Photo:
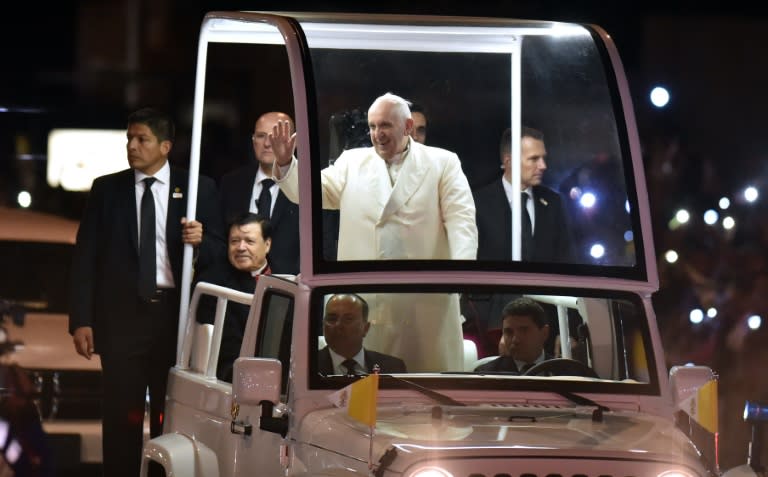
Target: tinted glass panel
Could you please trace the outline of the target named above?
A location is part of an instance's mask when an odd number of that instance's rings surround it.
[[[327,289],[318,292],[313,301],[312,330],[317,336],[317,355],[311,364],[318,385],[328,385],[349,373],[342,361],[356,359],[355,375],[371,373],[378,364],[381,374],[405,374],[410,378],[433,377],[472,379],[476,386],[504,386],[499,380],[535,378],[536,382],[566,381],[599,386],[623,384],[656,386],[655,366],[643,305],[634,295],[563,290],[561,295],[533,290],[513,289],[422,287],[424,292],[415,292],[414,287],[367,287]],[[537,365],[530,372],[525,365]]]
[[[487,268],[644,277],[638,252],[642,252],[633,179],[622,112],[612,73],[594,37],[582,27],[557,25],[481,26],[466,28],[452,26],[323,24],[302,23],[310,48],[317,117],[318,157],[312,157],[317,191],[323,191],[320,169],[332,164],[344,150],[372,146],[367,123],[367,109],[377,97],[389,91],[423,107],[427,122],[425,144],[456,153],[475,199],[480,229],[480,267]],[[518,174],[520,152],[511,147],[523,139],[515,138],[509,148],[512,154],[507,195],[502,187],[502,137],[506,128],[532,126],[542,134],[546,154],[536,173],[547,193],[533,189],[533,231],[537,252],[526,258],[514,248],[520,233],[515,224],[522,220],[521,202],[509,202],[515,193],[537,181],[527,181],[525,159]],[[350,268],[332,261],[349,259],[343,236],[356,228],[363,233],[368,224],[354,224],[344,229],[344,203],[366,208],[371,198],[357,192],[358,198],[324,206],[337,209],[315,214],[324,247],[314,247],[317,253],[323,252],[323,270],[414,268],[407,264],[357,263]],[[406,200],[401,217],[403,234],[392,234],[403,240],[413,239],[405,235],[424,226],[407,208]],[[378,197],[378,208],[370,209],[378,227],[385,228],[388,223],[383,211],[389,199]],[[379,259],[387,238],[382,234],[371,241],[370,260]],[[422,256],[405,253],[395,260],[444,259],[438,254]],[[497,187],[493,201],[481,200],[484,189]],[[376,195],[376,181],[366,184],[367,195]],[[359,179],[346,174],[348,184]],[[391,190],[397,190],[396,179],[392,179]],[[320,192],[315,203],[326,197]],[[477,267],[466,263],[457,267]]]

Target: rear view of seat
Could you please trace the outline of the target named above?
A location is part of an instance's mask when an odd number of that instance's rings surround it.
[[[194,371],[202,373],[206,372],[208,362],[210,355],[214,326],[213,324],[201,323],[197,323],[195,327],[193,342],[190,358],[190,368]]]

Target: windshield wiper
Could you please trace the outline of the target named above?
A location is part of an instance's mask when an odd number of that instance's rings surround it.
[[[609,408],[583,396],[566,391],[552,391],[555,393],[564,397],[574,403],[579,405],[590,406],[596,407],[595,408],[592,413],[592,422],[603,422],[603,411],[610,411]]]
[[[396,376],[385,374],[380,374],[380,378],[388,378],[406,384],[408,388],[415,390],[427,396],[441,404],[451,406],[465,406],[467,405],[448,396],[420,385],[416,383]]]

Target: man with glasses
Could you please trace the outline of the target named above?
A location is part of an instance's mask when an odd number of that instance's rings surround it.
[[[376,365],[381,373],[407,373],[405,363],[399,358],[363,348],[363,341],[369,329],[368,315],[369,309],[367,302],[361,296],[350,294],[335,294],[326,303],[323,321],[323,331],[327,345],[319,351],[318,360],[318,371],[324,375],[338,374],[345,375],[360,375],[372,373]]]
[[[228,222],[245,212],[255,213],[268,220],[272,226],[274,240],[268,258],[272,272],[279,274],[299,274],[299,232],[298,228],[299,214],[297,204],[289,201],[271,177],[275,156],[269,134],[278,121],[285,121],[293,133],[294,125],[290,116],[282,112],[268,112],[261,115],[255,123],[251,139],[255,160],[222,176],[219,186],[219,191],[223,218]]]

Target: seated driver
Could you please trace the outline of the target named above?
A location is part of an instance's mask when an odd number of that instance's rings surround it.
[[[550,329],[544,309],[535,301],[525,296],[511,301],[502,309],[502,334],[499,344],[499,357],[476,368],[475,372],[503,372],[523,374],[534,365],[554,357],[545,352],[544,345],[548,338]]]
[[[323,322],[323,331],[327,345],[319,351],[318,360],[318,371],[324,375],[338,374],[345,375],[358,375],[369,374],[373,372],[374,366],[378,365],[380,373],[407,373],[405,363],[399,358],[363,348],[363,340],[369,330],[368,313],[369,309],[366,301],[360,296],[351,293],[333,295],[326,304]]]

